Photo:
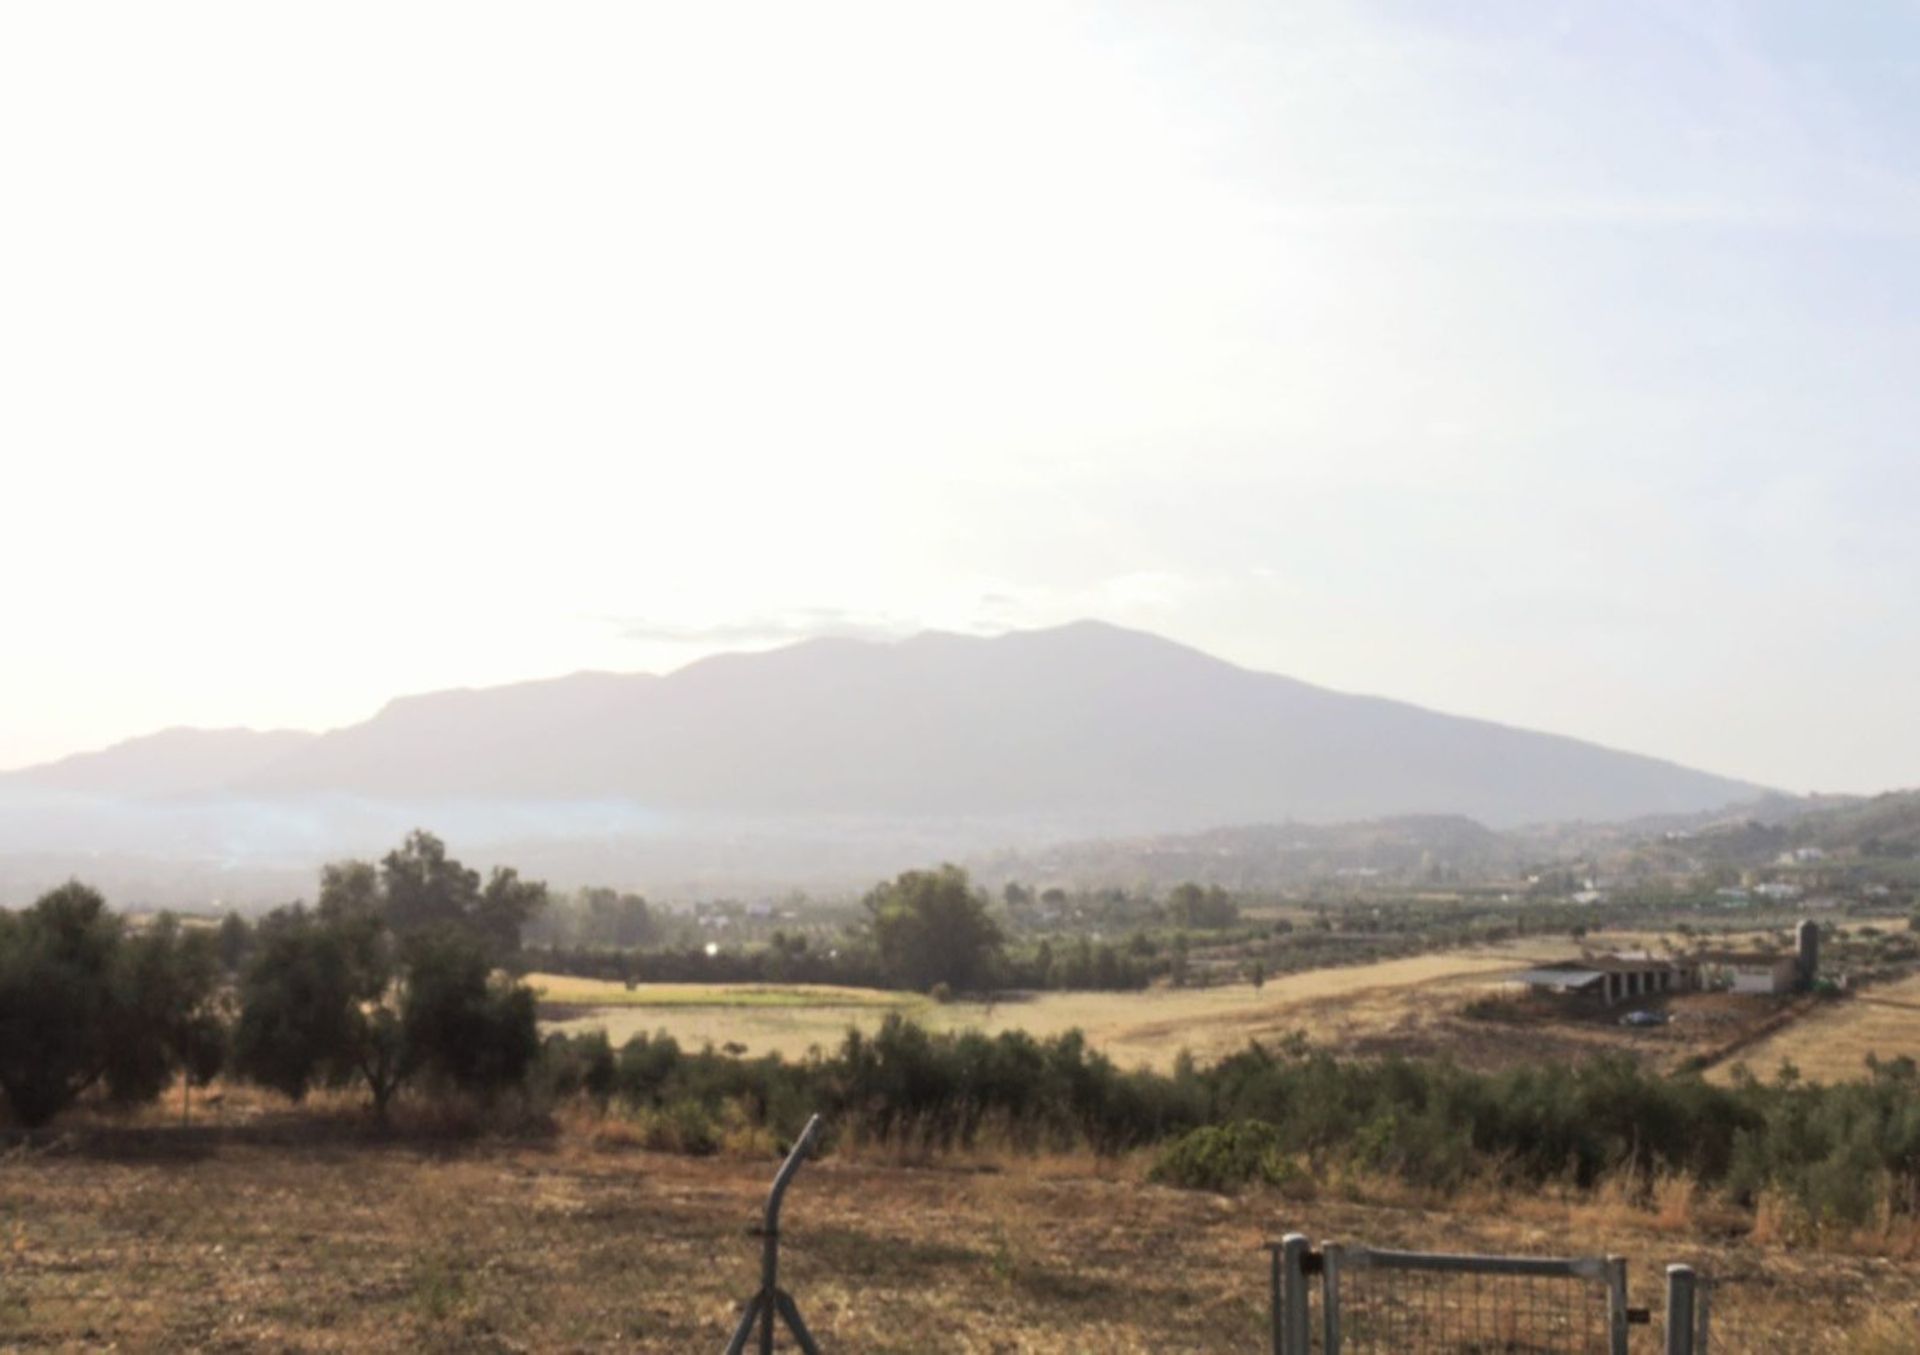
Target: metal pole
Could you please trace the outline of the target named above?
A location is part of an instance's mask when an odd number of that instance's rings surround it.
[[[1270,1299],[1271,1355],[1286,1355],[1285,1348],[1283,1313],[1282,1256],[1280,1244],[1268,1243],[1266,1247],[1270,1257]]]
[[[1627,1292],[1627,1262],[1624,1257],[1610,1256],[1605,1260],[1609,1294],[1609,1343],[1610,1355],[1629,1355],[1629,1326]]]
[[[1332,1243],[1322,1243],[1322,1287],[1323,1355],[1339,1355],[1341,1347],[1340,1314],[1340,1246]]]
[[[1309,1239],[1303,1234],[1286,1234],[1282,1244],[1282,1307],[1283,1329],[1282,1355],[1310,1355],[1310,1330],[1305,1262],[1310,1246]]]
[[[773,1355],[776,1320],[785,1319],[804,1349],[812,1352],[814,1345],[790,1298],[777,1288],[779,1217],[785,1191],[810,1150],[821,1126],[820,1116],[812,1115],[775,1177],[767,1202],[762,1230],[763,1240],[762,1277],[760,1290],[748,1304],[727,1347],[727,1355],[742,1355],[758,1319],[760,1355]]]
[[[820,1118],[816,1113],[809,1120],[776,1176],[769,1194],[764,1223],[763,1290],[769,1294],[776,1288],[778,1260],[778,1221],[784,1194],[810,1148],[820,1126]]]
[[[741,1318],[726,1348],[725,1355],[742,1355],[753,1330],[761,1305],[760,1296],[757,1295],[744,1306]]]
[[[1696,1276],[1693,1267],[1681,1263],[1667,1266],[1667,1293],[1665,1347],[1667,1355],[1694,1355]]]

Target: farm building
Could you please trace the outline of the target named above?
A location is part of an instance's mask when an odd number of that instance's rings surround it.
[[[1735,993],[1782,994],[1792,991],[1799,985],[1801,962],[1797,955],[1747,952],[1709,952],[1696,957],[1709,986],[1725,986]]]
[[[1619,953],[1554,962],[1513,975],[1510,980],[1536,993],[1589,1001],[1608,1007],[1639,997],[1725,986],[1735,993],[1780,994],[1811,988],[1819,972],[1819,928],[1812,920],[1801,921],[1796,932],[1796,952],[1707,952],[1661,959],[1646,951]]]
[[[1551,963],[1513,976],[1513,981],[1537,993],[1587,999],[1609,1007],[1636,997],[1691,990],[1700,986],[1700,969],[1691,959],[1657,960],[1647,957],[1612,955]]]

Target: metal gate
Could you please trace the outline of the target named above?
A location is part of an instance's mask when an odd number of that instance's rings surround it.
[[[1626,1260],[1616,1256],[1547,1258],[1402,1251],[1329,1243],[1315,1250],[1304,1235],[1292,1234],[1269,1247],[1272,1254],[1272,1334],[1274,1355],[1492,1355],[1628,1355],[1630,1327],[1651,1323],[1650,1312],[1628,1306]],[[1706,1351],[1705,1292],[1689,1266],[1668,1267],[1667,1355],[1702,1355]],[[1313,1315],[1316,1288],[1319,1322]]]

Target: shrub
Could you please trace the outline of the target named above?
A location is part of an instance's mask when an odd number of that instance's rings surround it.
[[[695,1156],[708,1156],[718,1151],[721,1141],[719,1127],[712,1113],[697,1101],[683,1100],[655,1113],[649,1119],[642,1146],[655,1151],[674,1152]]]
[[[1272,1125],[1259,1121],[1243,1120],[1223,1125],[1201,1127],[1178,1139],[1160,1154],[1149,1174],[1150,1180],[1183,1188],[1231,1193],[1249,1186],[1281,1186],[1298,1177],[1298,1168],[1283,1155],[1281,1136]]]

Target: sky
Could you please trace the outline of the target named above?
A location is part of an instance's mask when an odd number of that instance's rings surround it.
[[[172,725],[331,728],[405,693],[598,669],[650,670],[822,633],[994,632],[1099,616],[1309,681],[1591,739],[1796,791],[1869,791],[1920,783],[1920,457],[1920,4],[1635,3],[872,4],[77,3],[0,8],[0,765],[24,765]]]

